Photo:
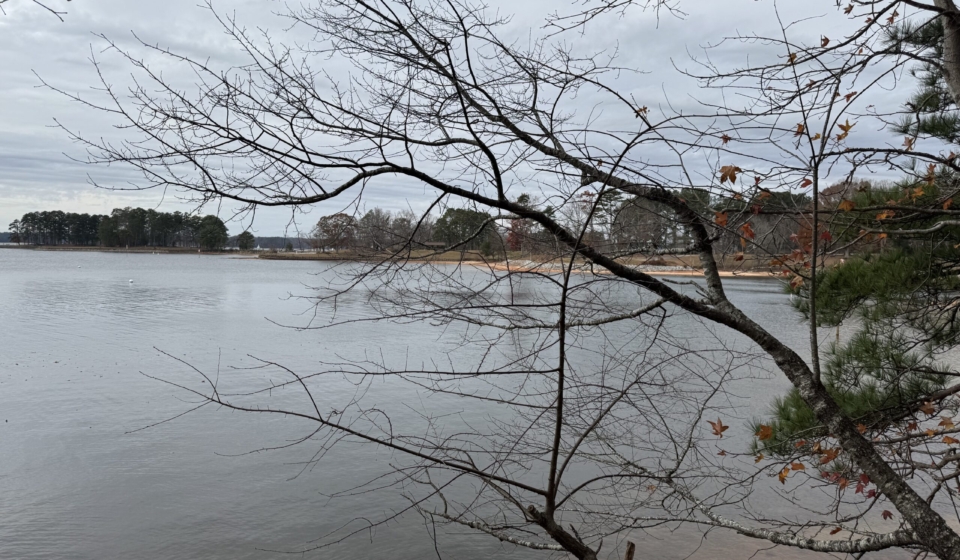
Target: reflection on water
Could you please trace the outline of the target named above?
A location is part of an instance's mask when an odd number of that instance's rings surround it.
[[[391,324],[355,324],[332,330],[296,331],[274,323],[303,325],[314,316],[307,302],[287,295],[305,295],[324,265],[305,262],[264,261],[182,255],[73,253],[0,250],[0,520],[0,558],[49,558],[234,559],[286,557],[272,550],[299,550],[354,517],[378,518],[406,505],[394,495],[326,498],[389,469],[390,453],[365,446],[332,456],[297,477],[309,449],[250,454],[246,452],[302,436],[306,427],[292,420],[204,409],[191,416],[147,430],[130,432],[185,410],[191,403],[180,393],[143,375],[174,376],[178,366],[154,347],[241,382],[255,355],[310,372],[321,359],[358,359],[370,353],[414,361],[440,340],[440,329]],[[316,553],[315,557],[417,559],[436,555],[421,518],[411,515],[343,544]],[[739,280],[730,284],[731,297],[769,328],[802,348],[806,336],[776,283]],[[486,537],[454,531],[440,537],[442,558],[542,558],[544,553],[519,550]],[[678,559],[694,552],[701,543],[689,533],[637,535],[644,557]],[[763,544],[715,532],[696,558],[747,558]],[[758,414],[785,385],[779,378],[752,380],[747,396]],[[415,389],[373,388],[371,397],[387,404],[420,402]],[[337,318],[357,318],[369,313],[361,296],[340,299]],[[322,389],[321,401],[335,403],[355,388],[351,384],[332,381]],[[758,556],[800,557],[804,554],[778,549]],[[480,419],[484,411],[464,412],[464,419]],[[698,325],[691,324],[687,337],[699,337]],[[437,399],[430,406],[448,406]]]

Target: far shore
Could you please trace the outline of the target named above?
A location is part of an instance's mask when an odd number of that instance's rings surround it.
[[[148,254],[194,254],[216,256],[231,256],[241,259],[344,262],[376,262],[389,257],[399,262],[442,264],[464,264],[497,271],[523,273],[556,274],[562,273],[566,265],[554,260],[550,261],[533,257],[522,258],[519,254],[511,255],[505,260],[491,260],[475,252],[455,252],[415,251],[402,257],[390,255],[361,253],[351,251],[335,252],[289,252],[272,250],[262,251],[208,251],[195,248],[171,247],[110,247],[88,246],[39,246],[0,244],[0,248],[46,251],[69,251]],[[647,258],[639,256],[619,261],[638,271],[654,276],[703,277],[697,255],[675,255],[677,256]],[[778,274],[754,259],[727,264],[724,259],[720,259],[720,276],[730,278],[777,278]],[[580,274],[608,274],[608,272],[578,261],[573,271]]]
[[[113,247],[91,246],[69,246],[0,244],[0,249],[15,249],[39,251],[82,252],[132,253],[149,254],[157,253],[170,254],[190,254],[221,255],[238,254],[238,251],[210,251],[184,247]]]

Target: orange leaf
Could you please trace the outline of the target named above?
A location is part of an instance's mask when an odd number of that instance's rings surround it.
[[[857,425],[857,429],[860,434],[864,434],[867,430],[867,426],[861,423]]]
[[[850,4],[844,8],[844,12],[847,16],[848,15],[853,11],[854,7],[854,5],[852,4]]]
[[[804,464],[797,462],[795,462],[791,464],[791,469],[794,471],[804,471],[805,469],[805,465],[802,465]]]
[[[765,425],[760,425],[756,435],[760,441],[770,440],[773,436],[773,431],[772,427]]]
[[[758,196],[758,200],[762,201],[772,197],[772,195],[769,191],[763,190],[762,189]]]
[[[805,128],[804,124],[800,123],[797,126],[794,136],[797,137],[803,135]]]
[[[877,214],[876,219],[879,221],[892,218],[896,215],[895,211],[891,210],[886,210]]]
[[[949,209],[952,205],[953,203],[953,199],[951,198],[944,202],[942,206],[944,210],[945,210]]]
[[[838,481],[838,485],[841,490],[845,489],[849,484],[849,480],[846,478],[840,478]]]
[[[834,460],[839,456],[841,450],[838,448],[834,449],[828,449],[823,452],[823,455],[820,460],[820,464],[825,464],[829,463]]]
[[[727,212],[715,212],[715,222],[718,226],[723,227],[727,226],[728,220],[728,216]]]
[[[744,258],[745,258],[743,253],[739,253],[735,256],[734,260],[735,262],[739,262],[744,260]]]
[[[931,429],[928,429],[924,431],[924,434],[928,436],[929,437],[936,435],[936,434],[935,430]]]
[[[742,169],[736,166],[731,165],[727,165],[720,168],[720,180],[721,184],[722,184],[729,180],[732,183],[736,183],[737,173],[741,173]]]
[[[779,473],[778,477],[781,484],[785,484],[785,482],[790,473],[790,469],[789,468],[785,468]]]
[[[764,459],[764,455],[763,454],[759,454],[755,459],[755,463],[758,463]]]
[[[831,530],[829,534],[832,535],[834,535],[842,531],[843,530],[842,527],[837,527],[832,530]]]
[[[858,92],[854,91],[844,95],[845,101],[849,102],[856,96]]]
[[[820,234],[819,238],[824,241],[829,242],[833,240],[832,235],[829,231],[825,230]]]
[[[723,425],[722,420],[718,418],[717,422],[707,421],[711,426],[713,430],[713,435],[717,435],[721,438],[723,437],[723,433],[730,427]]]
[[[800,188],[805,188],[813,184],[813,181],[809,178],[804,178],[800,185]]]
[[[910,151],[913,149],[914,139],[915,138],[909,137],[905,137],[905,139],[903,143],[903,145],[906,149],[906,151]]]
[[[822,137],[820,133],[818,131],[812,138],[812,140],[818,140]]]
[[[748,239],[755,239],[755,233],[752,228],[751,224],[748,222],[741,226],[741,231],[744,237]]]
[[[795,443],[795,448],[799,449],[800,448],[804,447],[807,443],[806,440],[801,440]]]
[[[850,131],[855,125],[857,123],[849,123],[849,120],[847,119],[844,124],[838,124],[837,126],[843,131],[842,134],[838,134],[837,141],[841,141],[845,139],[849,135]]]
[[[918,424],[917,422],[912,422],[907,425],[907,431],[916,431],[919,429]]]
[[[884,510],[881,515],[884,520],[888,520],[893,518],[893,514],[888,510]]]
[[[720,450],[717,455],[720,456],[725,457],[727,454],[728,453],[724,450]]]
[[[943,427],[946,429],[952,429],[955,425],[952,419],[953,418],[945,417],[941,417],[941,420],[938,425]]]
[[[950,445],[960,444],[960,440],[958,440],[950,436],[945,436],[943,439],[943,443]]]
[[[936,409],[932,402],[927,401],[918,409],[928,415],[933,415]]]
[[[789,53],[789,64],[795,64],[797,57],[796,53]]]
[[[722,144],[725,145],[726,145],[732,138],[726,134],[724,134],[721,136]]]
[[[838,206],[838,209],[844,212],[848,212],[852,211],[855,207],[855,203],[851,200],[842,200]]]

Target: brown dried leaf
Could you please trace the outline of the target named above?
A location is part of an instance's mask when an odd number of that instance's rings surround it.
[[[720,180],[721,184],[722,184],[728,181],[732,183],[736,183],[737,178],[737,174],[742,172],[742,169],[736,166],[732,165],[727,165],[720,168]]]
[[[726,227],[728,220],[728,216],[727,212],[715,212],[715,222],[718,226],[722,227]]]
[[[781,484],[784,484],[790,473],[790,469],[788,468],[784,468],[778,475],[779,480]]]
[[[713,435],[718,435],[721,439],[723,436],[723,432],[729,429],[729,426],[724,425],[721,419],[718,418],[717,422],[707,421],[711,426],[713,430]]]

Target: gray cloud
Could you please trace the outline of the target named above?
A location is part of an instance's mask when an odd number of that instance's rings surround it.
[[[72,2],[63,23],[25,0],[13,0],[0,20],[0,134],[0,230],[25,211],[57,209],[86,212],[104,212],[113,207],[131,205],[184,211],[193,207],[173,194],[155,191],[119,192],[96,189],[88,183],[88,173],[100,184],[121,186],[136,182],[139,176],[124,168],[91,167],[70,160],[64,153],[82,159],[84,151],[53,126],[55,118],[84,134],[118,138],[108,116],[86,109],[39,85],[35,74],[67,91],[96,96],[97,79],[89,60],[92,52],[105,63],[103,67],[112,83],[124,84],[131,70],[115,56],[100,52],[105,44],[95,36],[102,33],[142,54],[132,35],[192,57],[210,60],[211,67],[227,67],[243,61],[208,11],[198,8],[196,0],[166,0],[162,2],[132,2],[128,0],[79,0]],[[644,73],[624,73],[613,82],[625,93],[654,108],[669,102],[674,110],[700,111],[698,99],[710,99],[711,93],[696,90],[696,83],[680,75],[672,65],[693,68],[689,55],[704,57],[702,48],[736,32],[779,34],[775,8],[785,21],[823,13],[827,18],[813,20],[795,32],[810,42],[823,34],[839,37],[852,25],[837,17],[834,0],[759,1],[755,0],[682,0],[685,18],[631,11],[623,17],[609,17],[588,27],[584,34],[565,36],[565,42],[584,52],[618,52],[618,64]],[[556,10],[573,9],[571,5],[553,0],[491,0],[491,9],[515,16],[505,31],[521,42],[542,34],[543,16]],[[401,181],[371,185],[364,203],[389,208],[424,207],[424,187]],[[215,1],[216,8],[236,14],[241,23],[278,30],[285,24],[271,12],[283,4],[253,0]],[[710,54],[714,62],[727,67],[778,55],[759,44],[733,43]],[[600,103],[597,97],[585,95],[576,99],[569,108],[583,114],[594,111],[614,128],[624,125],[622,109]],[[278,234],[291,223],[290,210],[258,210],[255,230],[264,235]],[[298,218],[304,224],[346,203],[337,201]],[[191,77],[163,61],[168,76],[189,86]],[[870,131],[871,142],[892,140],[885,131]],[[887,92],[885,102],[899,104],[903,92]],[[228,217],[231,208],[228,204],[220,212]],[[233,223],[230,230],[239,232],[241,224]]]

